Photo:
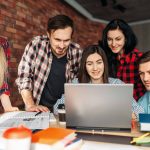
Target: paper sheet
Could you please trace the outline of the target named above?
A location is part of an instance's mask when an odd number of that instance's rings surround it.
[[[95,142],[85,141],[81,149],[82,150],[101,150],[99,149],[104,150],[142,150],[142,148],[140,147],[138,147],[130,145],[117,144],[105,143],[99,142]]]
[[[18,127],[19,125],[23,125],[31,129],[44,129],[49,127],[50,113],[48,112],[43,112],[40,114],[36,116],[34,115],[38,112],[11,112],[3,114],[0,118],[0,129],[6,129],[12,127]]]

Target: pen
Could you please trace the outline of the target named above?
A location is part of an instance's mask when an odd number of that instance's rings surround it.
[[[43,112],[38,112],[34,115],[36,116],[42,113]]]
[[[149,135],[150,133],[146,133],[141,136],[137,138],[136,138],[130,142],[131,144],[145,137]]]

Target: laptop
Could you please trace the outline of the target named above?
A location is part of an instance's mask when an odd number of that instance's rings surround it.
[[[66,83],[65,86],[65,96],[66,118],[66,127],[68,128],[91,130],[89,129],[96,130],[131,130],[131,118],[132,110],[133,88],[133,84],[80,84]]]

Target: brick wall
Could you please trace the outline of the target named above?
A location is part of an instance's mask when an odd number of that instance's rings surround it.
[[[10,69],[9,68],[10,76],[10,80],[11,100],[13,104],[14,105],[18,106],[22,104],[23,104],[23,102],[19,94],[16,86],[14,82],[17,76],[17,70],[18,64],[24,51],[24,48],[27,43],[31,40],[31,38],[37,35],[44,34],[46,33],[47,23],[48,18],[60,13],[68,15],[74,20],[76,26],[76,30],[73,37],[74,41],[80,44],[83,48],[87,45],[90,44],[97,43],[97,42],[101,36],[101,32],[103,29],[103,25],[98,23],[92,22],[83,17],[69,6],[58,0],[4,0],[0,0],[0,36],[2,36],[7,37],[8,41],[9,41],[11,50],[11,54]]]

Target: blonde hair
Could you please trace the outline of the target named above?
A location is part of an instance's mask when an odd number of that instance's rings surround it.
[[[3,85],[6,73],[7,73],[7,63],[6,58],[3,47],[0,46],[0,87]]]

